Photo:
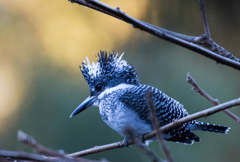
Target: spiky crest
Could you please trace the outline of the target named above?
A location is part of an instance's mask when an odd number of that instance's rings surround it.
[[[122,59],[122,57],[124,53],[120,56],[118,58],[118,54],[114,54],[114,50],[112,53],[107,54],[107,52],[101,51],[99,52],[96,57],[97,61],[96,65],[94,62],[92,64],[90,63],[88,58],[86,56],[86,61],[84,60],[80,69],[83,75],[89,86],[93,86],[98,83],[101,82],[106,85],[111,86],[113,86],[122,83],[132,84],[139,85],[138,75],[135,71],[134,67],[131,65],[127,63],[127,61]]]

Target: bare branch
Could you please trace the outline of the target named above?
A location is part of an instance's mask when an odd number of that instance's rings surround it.
[[[33,148],[37,152],[45,155],[49,155],[50,157],[35,154],[31,154],[23,152],[10,151],[1,150],[0,153],[0,157],[6,157],[14,159],[28,160],[41,161],[64,161],[79,162],[77,161],[86,162],[98,162],[94,160],[82,159],[84,158],[78,158],[71,156],[64,154],[66,153],[61,153],[57,151],[46,147],[40,144],[32,137],[31,137],[22,131],[20,129],[17,136],[19,141]],[[8,156],[3,156],[6,155]]]
[[[145,95],[146,100],[149,110],[150,114],[150,118],[154,129],[156,131],[156,135],[159,141],[160,142],[165,154],[166,158],[168,162],[173,162],[173,159],[167,146],[163,138],[162,132],[161,132],[159,128],[160,128],[160,126],[159,122],[156,117],[155,106],[154,102],[153,101],[153,93],[150,88],[149,88],[147,92],[146,93],[146,97]]]
[[[68,156],[77,157],[81,157],[97,153],[106,151],[115,149],[120,148],[126,147],[125,146],[123,142],[124,141],[119,141],[119,142],[112,143],[100,146],[96,146],[92,148],[88,149],[73,153],[69,154],[67,154]],[[129,141],[128,144],[128,145],[132,145],[133,143],[133,141]]]
[[[240,124],[240,118],[229,110],[227,110],[227,109],[222,111],[225,113],[235,120]]]
[[[54,150],[41,145],[41,144],[38,143],[34,138],[29,136],[25,133],[23,131],[19,130],[17,136],[19,141],[35,149],[36,152],[47,155],[51,156],[64,157],[64,154]]]
[[[139,138],[135,138],[133,130],[130,128],[126,128],[125,131],[126,135],[127,133],[128,135],[133,142],[133,143],[137,145],[139,149],[143,151],[153,162],[164,162],[164,160],[160,159],[152,150],[142,144],[139,140]]]
[[[199,0],[199,4],[202,18],[203,24],[204,29],[205,33],[207,39],[211,39],[211,37],[209,27],[208,25],[206,13],[204,0]]]
[[[235,106],[240,105],[240,98],[238,98],[233,100],[232,100],[207,109],[201,111],[193,114],[189,115],[186,117],[176,120],[173,122],[161,127],[160,130],[160,131],[165,132],[167,132],[182,125],[183,124],[193,120],[199,119],[200,118],[209,116],[225,109],[227,109]],[[94,147],[89,149],[77,152],[70,154],[67,155],[75,157],[80,157],[88,155],[105,151],[120,148],[125,147],[122,141],[118,142],[117,142],[105,145],[99,146]],[[143,140],[147,140],[155,136],[156,136],[156,131],[154,131],[148,134],[143,137]],[[128,145],[134,144],[133,143],[133,141],[128,141]]]
[[[213,98],[202,89],[198,86],[196,82],[190,75],[190,73],[187,73],[187,82],[189,83],[193,86],[192,90],[198,93],[204,97],[208,100],[215,105],[219,105],[220,104],[218,100]],[[240,123],[240,118],[230,111],[226,109],[222,111],[224,112],[239,123]]]
[[[47,162],[59,161],[72,162],[107,162],[105,161],[99,161],[91,160],[80,158],[76,158],[69,160],[71,159],[64,159],[60,157],[48,157],[41,155],[30,153],[28,153],[20,151],[16,151],[0,150],[0,161],[30,161]]]
[[[214,42],[212,41],[205,41],[206,36],[204,35],[197,37],[188,36],[181,34],[176,33],[159,27],[153,25],[139,20],[132,17],[121,11],[119,7],[116,8],[116,9],[96,0],[69,0],[73,3],[77,3],[84,6],[91,8],[98,11],[114,17],[132,25],[134,27],[149,33],[158,37],[166,40],[186,48],[198,53],[204,56],[214,60],[218,63],[220,63],[234,68],[240,70],[240,63],[238,58],[237,58],[232,54]],[[207,48],[211,49],[209,50],[204,48],[196,44],[200,44]]]
[[[20,160],[30,160],[44,162],[46,161],[46,157],[42,156],[43,155],[38,155],[30,153],[27,153],[19,151],[14,151],[0,150],[0,158],[5,159],[9,160],[7,161]]]
[[[210,33],[210,32],[208,24],[206,12],[204,0],[199,0],[199,4],[202,18],[204,30],[205,34],[204,34],[193,41],[195,43],[202,45],[207,48],[216,53],[220,54],[222,56],[229,58],[238,62],[240,62],[240,60],[234,56],[234,55],[229,52],[212,40]]]

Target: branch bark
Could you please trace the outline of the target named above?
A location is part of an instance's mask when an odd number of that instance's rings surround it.
[[[199,4],[202,18],[204,30],[205,34],[207,39],[211,39],[210,31],[209,28],[207,19],[205,5],[204,0],[199,0]]]
[[[69,0],[70,2],[85,6],[106,14],[121,20],[132,25],[134,27],[149,33],[163,39],[176,44],[198,53],[204,56],[214,60],[218,63],[220,63],[231,67],[240,70],[240,64],[239,59],[234,56],[234,55],[227,51],[222,47],[217,44],[213,41],[206,41],[206,37],[204,33],[202,36],[197,37],[189,36],[177,33],[164,29],[134,18],[121,11],[119,7],[116,8],[116,9],[96,0]],[[202,47],[196,44],[199,44],[205,46],[203,47],[209,48],[209,50]]]

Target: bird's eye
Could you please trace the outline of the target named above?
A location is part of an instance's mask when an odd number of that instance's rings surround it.
[[[99,83],[95,86],[95,90],[98,91],[100,91],[102,89],[102,85],[103,84]]]

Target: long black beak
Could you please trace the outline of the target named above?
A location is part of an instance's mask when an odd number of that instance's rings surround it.
[[[70,118],[71,118],[79,113],[83,111],[93,104],[97,99],[97,97],[95,96],[90,96],[84,100],[72,113],[70,116]]]

